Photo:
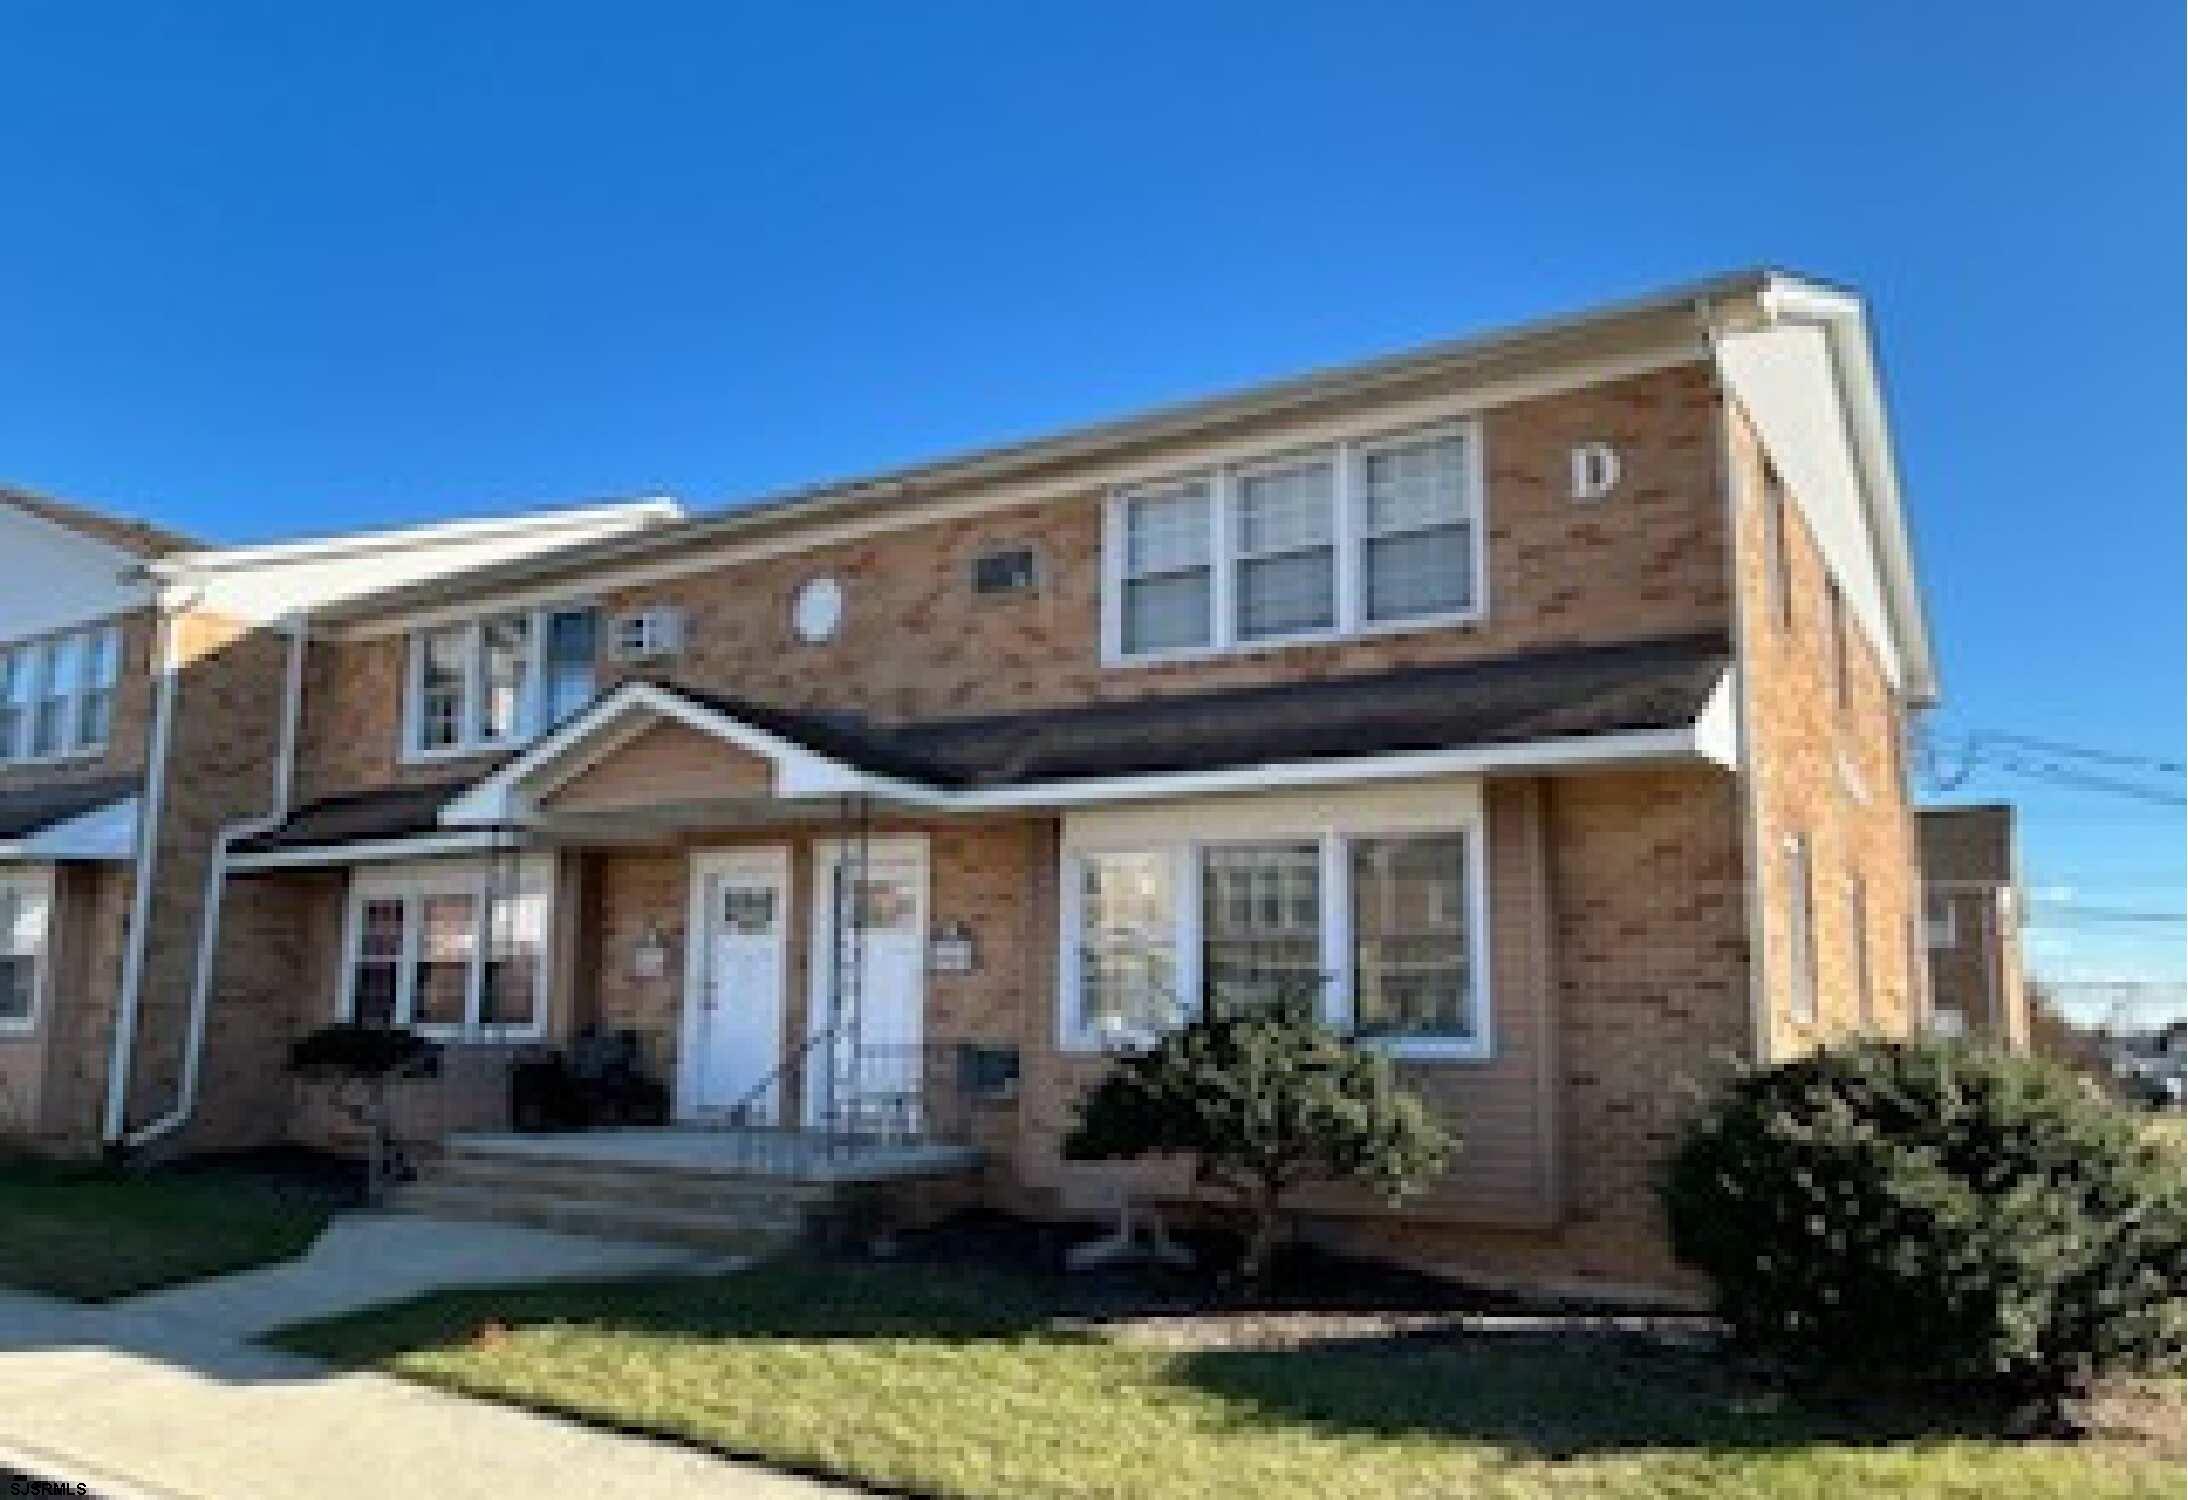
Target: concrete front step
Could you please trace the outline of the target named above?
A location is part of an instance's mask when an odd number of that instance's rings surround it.
[[[802,1215],[735,1214],[565,1196],[549,1191],[527,1191],[512,1187],[446,1183],[429,1179],[399,1187],[390,1198],[390,1208],[432,1217],[513,1224],[601,1238],[679,1245],[745,1255],[772,1253],[797,1242],[806,1227]]]
[[[451,1152],[428,1170],[435,1184],[489,1191],[525,1192],[607,1203],[624,1203],[642,1207],[659,1206],[694,1212],[742,1215],[793,1216],[834,1196],[832,1186],[690,1172],[637,1171],[578,1162],[533,1160]]]

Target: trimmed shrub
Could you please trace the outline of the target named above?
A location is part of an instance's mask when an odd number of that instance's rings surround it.
[[[2139,1120],[2055,1065],[1942,1040],[1852,1043],[1737,1078],[1689,1124],[1662,1187],[1677,1256],[1712,1277],[1723,1315],[1746,1344],[1815,1372],[1943,1378],[2064,1391],[2100,1373],[2179,1358],[2187,1224],[2180,1158],[2148,1139]]]
[[[1211,1006],[1212,1013],[1171,1031],[1147,1051],[1123,1058],[1083,1099],[1062,1151],[1068,1160],[1085,1161],[1171,1155],[1192,1157],[1197,1182],[1231,1195],[1246,1219],[1246,1243],[1239,1274],[1253,1284],[1267,1271],[1286,1193],[1311,1179],[1369,1186],[1394,1203],[1422,1188],[1443,1170],[1458,1141],[1432,1118],[1420,1099],[1399,1085],[1388,1059],[1336,1032],[1317,1019],[1312,989],[1282,989],[1265,1001]]]

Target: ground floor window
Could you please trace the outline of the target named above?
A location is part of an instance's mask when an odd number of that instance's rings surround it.
[[[1316,840],[1211,846],[1202,851],[1202,937],[1201,996],[1207,1004],[1247,1004],[1275,992],[1321,987],[1324,970],[1322,947],[1322,852]]]
[[[1237,800],[1212,812],[1202,828],[1190,806],[1163,814],[1074,817],[1065,834],[1061,1028],[1064,1045],[1091,1049],[1153,1035],[1191,1014],[1302,988],[1317,994],[1326,1019],[1406,1055],[1465,1057],[1486,1056],[1490,1039],[1482,948],[1486,910],[1477,804],[1368,798],[1351,810],[1342,794],[1317,804],[1279,803],[1255,815]],[[1268,837],[1232,836],[1259,820],[1279,830],[1291,812],[1326,824]],[[1394,806],[1404,814],[1391,829],[1374,826]],[[1441,818],[1457,826],[1407,827]]]
[[[45,960],[51,898],[50,877],[43,871],[0,872],[0,1033],[28,1031],[35,1026]]]
[[[1354,1023],[1365,1036],[1470,1036],[1472,1027],[1467,835],[1454,833],[1392,838],[1363,838],[1351,842]]]
[[[516,860],[452,861],[360,870],[352,878],[341,1012],[361,1024],[406,1026],[443,1039],[518,1039],[539,1036],[544,1028],[552,859],[541,855]]]
[[[1168,852],[1091,852],[1077,859],[1078,902],[1077,955],[1079,1029],[1094,1035],[1163,1030],[1180,1015],[1174,930],[1176,860]]]

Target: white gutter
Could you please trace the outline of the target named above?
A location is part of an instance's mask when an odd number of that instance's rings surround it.
[[[219,831],[206,872],[182,1066],[175,1104],[170,1111],[127,1135],[123,1144],[134,1149],[174,1133],[188,1121],[194,1107],[221,924],[223,900],[233,843],[277,828],[288,816],[291,801],[307,630],[305,617],[293,614],[285,623],[288,642],[278,747],[275,763],[272,808],[261,816],[230,822]]]
[[[161,596],[157,603],[158,619],[153,654],[157,685],[141,812],[136,831],[132,901],[109,1064],[102,1139],[111,1144],[120,1140],[126,1127],[128,1081],[133,1052],[145,956],[149,939],[149,917],[173,715],[176,670],[174,633],[176,615],[189,604],[189,596]]]
[[[230,855],[226,866],[231,873],[249,873],[291,868],[308,868],[399,861],[467,853],[493,852],[505,846],[505,835],[496,832],[471,831],[445,834],[423,834],[345,844],[315,845]],[[251,835],[238,834],[238,841]]]

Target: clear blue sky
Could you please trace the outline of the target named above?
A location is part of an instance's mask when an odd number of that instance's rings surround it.
[[[232,540],[664,489],[698,505],[1002,439],[1767,260],[1856,284],[1873,300],[1948,688],[1943,731],[2004,730],[2177,760],[2183,740],[2183,33],[2175,0],[2035,5],[979,4],[47,4],[0,7],[0,476]],[[2184,878],[2180,810],[1983,774],[1958,794],[2023,800],[2032,885],[2084,905],[2177,912]],[[2075,917],[2035,933],[2039,963],[2058,973],[2180,975],[2180,930]]]

